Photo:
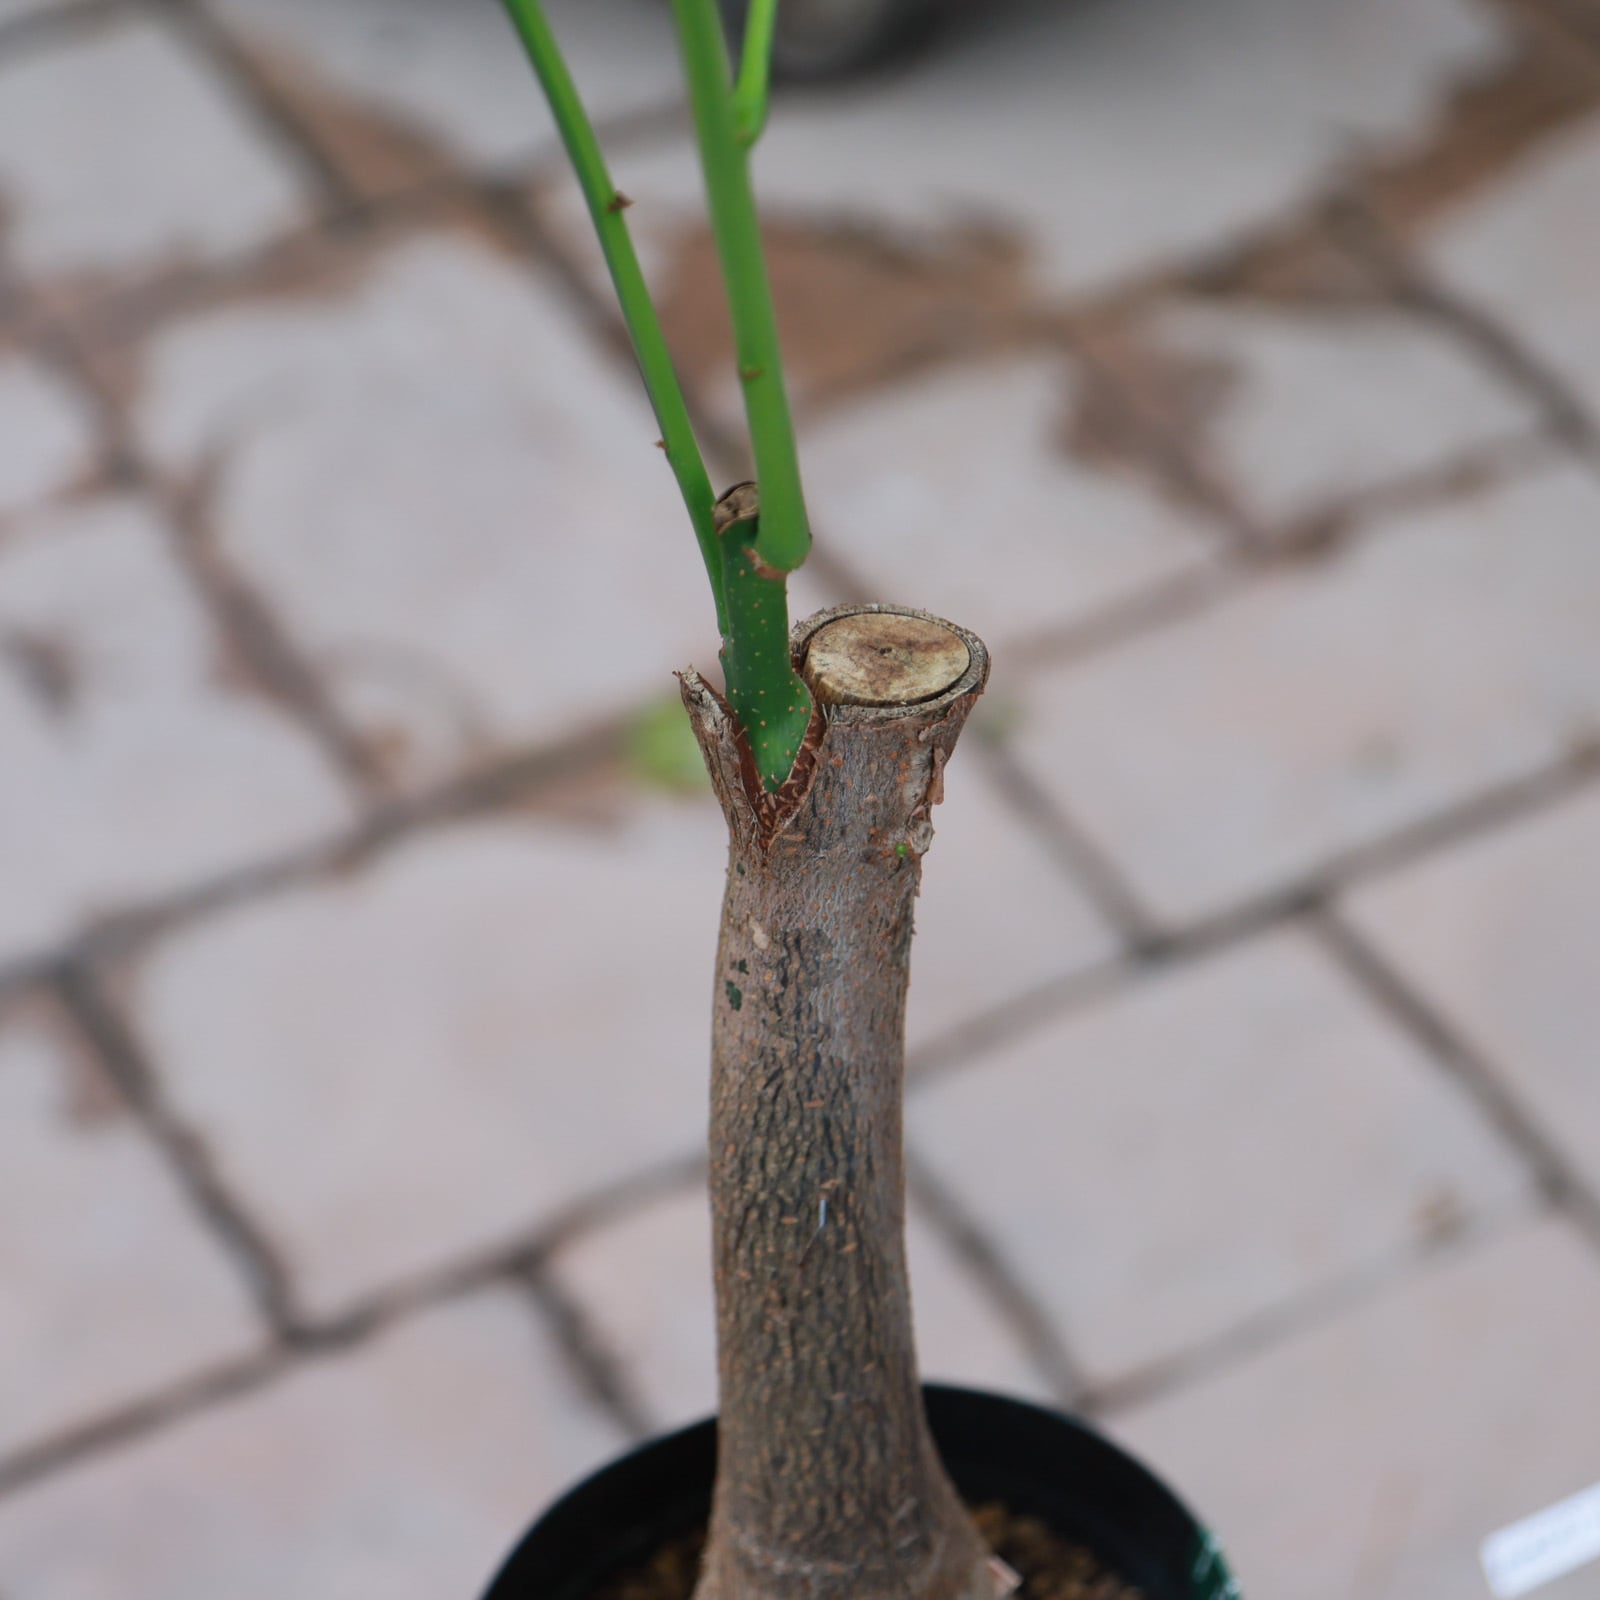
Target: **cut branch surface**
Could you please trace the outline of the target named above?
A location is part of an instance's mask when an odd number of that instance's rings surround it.
[[[711,1170],[721,1398],[718,1478],[711,1532],[696,1600],[993,1600],[997,1585],[987,1553],[940,1463],[926,1425],[913,1343],[905,1260],[902,1126],[904,1023],[913,905],[947,760],[988,674],[987,651],[973,635],[917,611],[857,607],[818,616],[798,628],[793,656],[813,683],[865,683],[874,702],[902,694],[910,703],[851,703],[841,696],[818,708],[802,759],[783,791],[765,793],[726,704],[693,672],[683,675],[683,694],[730,826],[730,860],[716,972],[711,1130]]]
[[[854,612],[822,625],[808,640],[804,674],[816,698],[825,704],[886,707],[914,705],[945,693],[968,671],[972,659],[970,647],[959,632],[942,622],[918,616]]]

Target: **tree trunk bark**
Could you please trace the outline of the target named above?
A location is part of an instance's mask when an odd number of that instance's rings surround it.
[[[710,1156],[720,1380],[719,1463],[711,1530],[695,1600],[994,1600],[997,1584],[985,1549],[939,1461],[926,1424],[915,1357],[905,1259],[902,1124],[905,1008],[913,906],[946,761],[988,674],[987,651],[973,636],[920,613],[873,606],[825,613],[796,629],[795,656],[820,706],[793,777],[775,796],[763,792],[744,743],[722,698],[691,670],[681,688],[731,832],[715,991]]]

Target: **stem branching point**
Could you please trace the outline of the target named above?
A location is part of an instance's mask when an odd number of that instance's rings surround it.
[[[539,0],[503,0],[544,91],[579,182],[605,258],[661,433],[660,442],[680,488],[712,586],[730,704],[740,719],[764,786],[775,792],[790,775],[810,720],[810,693],[789,664],[786,575],[804,561],[810,540],[770,288],[748,168],[748,151],[762,131],[767,111],[777,0],[753,0],[737,87],[731,81],[727,42],[715,0],[673,0],[706,183],[710,213],[734,326],[739,371],[761,493],[761,510],[718,520],[712,488],[682,388],[624,216],[632,202],[617,187]]]
[[[734,96],[735,125],[740,144],[747,149],[753,147],[764,130],[768,114],[771,69],[778,0],[751,0],[746,22],[740,69]]]
[[[749,150],[740,137],[726,39],[716,0],[673,0],[712,225],[728,298],[751,443],[762,500],[762,514],[755,553],[771,568],[790,572],[802,563],[811,544],[772,299],[749,169]],[[765,67],[753,67],[747,47],[745,82],[765,84]]]

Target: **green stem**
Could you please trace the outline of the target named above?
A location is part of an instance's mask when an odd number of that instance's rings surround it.
[[[646,389],[660,429],[664,450],[688,511],[712,588],[720,633],[729,632],[723,554],[713,523],[714,494],[677,375],[623,214],[628,202],[613,185],[599,142],[538,0],[504,0],[505,7],[537,74],[584,195],[609,270]]]
[[[745,27],[744,43],[739,74],[734,94],[734,118],[739,142],[746,150],[754,145],[764,130],[768,115],[771,67],[778,0],[751,0]]]
[[[745,150],[736,123],[726,39],[715,0],[673,0],[707,192],[710,215],[727,291],[761,501],[755,552],[768,567],[785,572],[800,566],[809,549],[810,536],[783,373],[775,314]]]
[[[775,575],[753,558],[752,544],[760,531],[753,485],[740,485],[718,501],[717,518],[723,548],[730,627],[722,654],[728,702],[748,741],[765,789],[775,791],[788,776],[810,722],[812,697],[791,663],[785,574]]]

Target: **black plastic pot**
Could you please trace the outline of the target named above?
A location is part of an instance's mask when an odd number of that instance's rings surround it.
[[[1150,1600],[1237,1600],[1238,1592],[1214,1539],[1171,1492],[1142,1466],[1093,1431],[1056,1413],[1011,1399],[944,1386],[928,1386],[926,1394],[930,1425],[947,1468],[967,1502],[1000,1501],[1019,1514],[1038,1516],[1060,1533],[1087,1547]],[[717,1459],[715,1423],[709,1420],[643,1446],[576,1487],[537,1522],[505,1564],[484,1600],[588,1600],[599,1584],[646,1560],[664,1543],[705,1523]]]

